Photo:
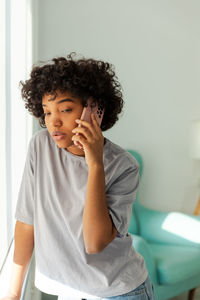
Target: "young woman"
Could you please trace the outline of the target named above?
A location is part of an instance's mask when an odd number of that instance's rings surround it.
[[[38,289],[46,293],[59,296],[59,300],[75,298],[80,299],[154,299],[152,283],[148,275],[143,257],[133,249],[131,236],[128,232],[129,223],[133,204],[139,184],[139,165],[133,156],[103,136],[102,132],[107,130],[115,124],[122,109],[123,103],[121,88],[111,64],[106,62],[82,58],[77,60],[72,53],[66,57],[59,57],[40,65],[34,66],[29,79],[22,83],[22,96],[25,101],[25,107],[39,120],[42,130],[33,135],[30,142],[16,209],[15,248],[14,263],[21,266],[20,273],[14,270],[9,296],[20,297],[23,280],[34,248],[36,261],[35,284]],[[83,108],[87,106],[88,99],[92,99],[94,103],[104,109],[104,115],[100,127],[95,116],[91,114],[91,122],[80,120]]]

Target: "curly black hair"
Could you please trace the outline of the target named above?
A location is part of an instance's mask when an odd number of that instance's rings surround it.
[[[48,62],[33,66],[29,79],[24,82],[20,80],[22,98],[25,102],[25,107],[34,116],[39,119],[40,126],[46,128],[43,108],[42,105],[42,99],[45,94],[51,94],[56,96],[56,91],[64,92],[68,91],[73,95],[80,98],[83,106],[86,106],[87,99],[92,96],[99,105],[105,109],[105,111],[101,126],[101,130],[104,131],[112,127],[118,119],[118,115],[122,110],[124,102],[122,96],[122,89],[120,84],[118,81],[112,64],[98,60],[82,58],[75,60],[74,57],[76,53],[72,52],[66,56],[68,58],[62,57],[53,58],[48,64]]]

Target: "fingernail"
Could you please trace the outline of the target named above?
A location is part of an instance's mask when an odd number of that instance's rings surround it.
[[[75,122],[79,123],[81,121],[78,119],[76,119]]]

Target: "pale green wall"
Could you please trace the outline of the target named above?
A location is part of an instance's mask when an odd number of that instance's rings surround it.
[[[34,17],[34,54],[35,61],[49,59],[55,56],[65,55],[71,51],[75,51],[88,57],[107,60],[115,65],[117,75],[123,87],[125,104],[124,113],[116,125],[110,130],[104,134],[114,142],[125,148],[131,148],[140,152],[144,160],[144,172],[139,192],[140,200],[144,205],[157,209],[170,211],[175,210],[192,213],[195,207],[198,195],[194,162],[189,156],[189,140],[191,121],[200,118],[199,84],[200,72],[200,62],[199,58],[200,42],[199,38],[200,20],[199,16],[200,2],[181,0],[171,1],[101,0],[58,0],[46,0],[40,1],[34,1],[35,8]]]

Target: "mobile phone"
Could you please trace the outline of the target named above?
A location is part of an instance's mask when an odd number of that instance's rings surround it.
[[[90,97],[87,101],[87,106],[83,108],[83,111],[80,119],[91,123],[91,113],[93,113],[94,114],[99,125],[99,126],[101,125],[104,113],[104,108],[94,102],[92,98]],[[75,141],[74,140],[74,144],[80,148],[82,149],[82,146],[79,142]],[[78,127],[82,126],[79,123]],[[75,134],[78,135],[78,133]]]

